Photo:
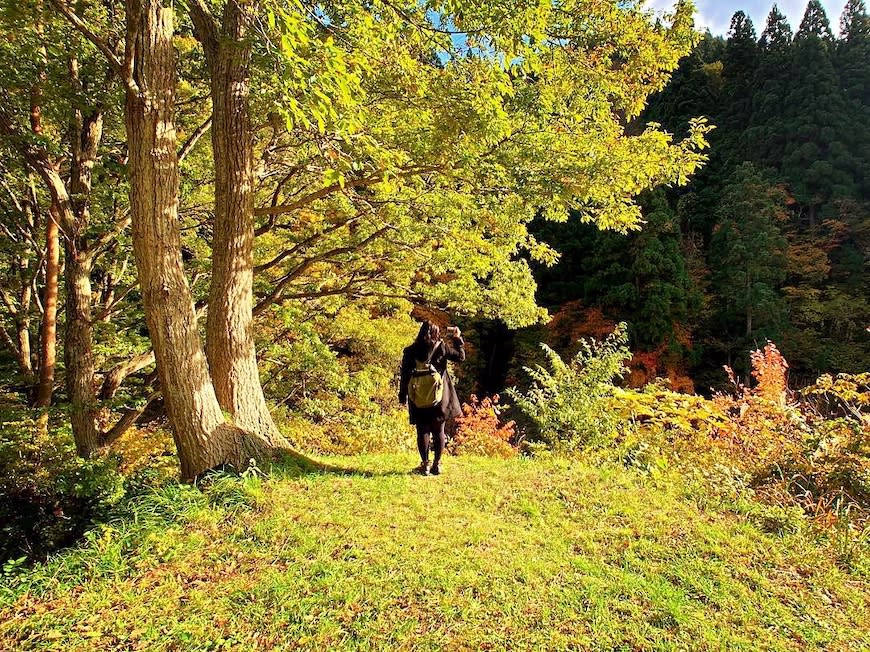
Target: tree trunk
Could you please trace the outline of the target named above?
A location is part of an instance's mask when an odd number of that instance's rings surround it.
[[[206,331],[206,354],[218,401],[241,428],[261,435],[274,446],[286,446],[287,442],[279,433],[269,412],[262,389],[257,365],[253,320],[253,247],[254,233],[253,210],[253,138],[249,105],[251,48],[248,29],[256,10],[257,2],[227,1],[220,29],[203,2],[199,0],[191,3],[190,8],[196,35],[203,45],[210,73],[213,110],[211,133],[215,173],[215,209],[212,268]]]
[[[33,370],[31,357],[30,330],[30,317],[25,315],[16,319],[18,361],[19,369],[29,385],[33,382]]]
[[[59,236],[60,210],[52,195],[46,227],[46,259],[42,322],[40,326],[40,348],[38,362],[38,371],[39,375],[34,404],[38,408],[48,408],[51,404],[56,364],[58,284],[60,265],[60,245]],[[45,72],[41,70],[38,80],[31,90],[30,124],[32,132],[37,135],[43,134],[41,109],[42,89],[45,78]],[[47,429],[47,412],[38,419],[41,429]],[[42,25],[37,22],[37,33],[42,34]],[[35,188],[33,194],[35,202]]]
[[[752,289],[751,276],[749,268],[749,263],[747,260],[746,279],[746,285],[745,289],[746,295],[746,337],[749,338],[752,333]]]
[[[99,434],[96,423],[97,407],[95,392],[95,368],[93,348],[92,295],[91,279],[92,257],[88,247],[86,234],[89,222],[89,203],[92,184],[92,174],[102,133],[103,115],[98,108],[84,117],[77,111],[73,132],[73,151],[70,182],[70,211],[63,223],[65,252],[66,324],[64,347],[67,392],[71,405],[71,422],[78,452],[84,457],[89,457],[99,446]]]
[[[81,236],[69,193],[55,166],[44,159],[35,159],[38,171],[51,195],[52,203],[52,222],[60,222],[64,227],[66,259],[65,263],[66,307],[65,357],[67,390],[72,408],[71,420],[77,452],[84,457],[89,457],[98,447],[98,433],[95,422],[96,408],[93,385],[94,374],[90,312],[90,259],[88,253],[80,249]],[[50,385],[46,391],[40,382],[40,396],[51,400]],[[45,317],[44,322],[56,328],[56,322]],[[52,339],[49,333],[48,342],[50,348]],[[56,303],[56,287],[53,298]],[[46,303],[46,314],[50,310]]]
[[[180,231],[178,221],[178,167],[174,112],[175,90],[175,60],[173,46],[173,8],[163,8],[162,0],[126,0],[127,20],[125,61],[126,79],[125,119],[129,150],[130,194],[133,245],[146,319],[154,349],[163,394],[180,460],[182,478],[191,479],[209,469],[226,464],[241,468],[252,458],[261,460],[271,455],[271,448],[263,438],[226,423],[215,393],[199,337],[193,300],[182,266]]]
[[[33,386],[34,380],[32,358],[30,324],[30,314],[32,298],[31,272],[33,263],[33,253],[28,246],[27,251],[17,259],[16,263],[19,273],[19,286],[18,309],[14,317],[16,332],[16,347],[19,369],[29,387]],[[31,220],[31,234],[33,225]]]
[[[89,257],[76,249],[68,237],[65,243],[65,267],[64,271],[66,294],[65,312],[66,322],[64,343],[65,382],[70,403],[70,418],[77,451],[83,457],[89,457],[99,448],[99,433],[96,425],[97,405],[94,388],[94,363],[91,316],[91,286],[90,277],[91,265]]]
[[[43,294],[43,314],[40,329],[40,346],[38,367],[39,377],[34,406],[40,408],[47,408],[51,405],[56,364],[58,285],[60,262],[59,221],[59,212],[57,204],[52,200],[46,225],[46,256],[45,279]]]

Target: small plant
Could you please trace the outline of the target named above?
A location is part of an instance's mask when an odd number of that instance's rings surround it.
[[[463,404],[463,415],[456,418],[456,434],[450,446],[452,453],[459,455],[479,455],[509,459],[517,454],[517,449],[512,444],[516,436],[515,421],[501,422],[500,415],[499,396],[495,395],[491,398],[484,397],[481,401],[473,394],[470,403]]]
[[[785,358],[773,343],[768,341],[763,350],[756,350],[750,353],[752,368],[752,376],[757,380],[757,385],[753,391],[754,395],[776,404],[785,405],[788,387],[788,372],[789,366]]]
[[[608,445],[617,437],[621,415],[612,408],[611,402],[615,389],[614,380],[623,377],[626,372],[625,365],[632,357],[627,345],[628,341],[626,324],[622,323],[602,341],[582,339],[580,350],[568,364],[554,351],[545,345],[541,345],[548,357],[550,369],[539,366],[525,369],[534,382],[526,393],[511,388],[508,393],[515,400],[517,407],[530,417],[537,429],[537,438],[555,452],[575,452],[584,448]]]

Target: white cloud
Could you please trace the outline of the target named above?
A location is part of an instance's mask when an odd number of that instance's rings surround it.
[[[763,31],[768,13],[775,2],[787,18],[793,30],[798,28],[807,4],[807,0],[694,0],[697,8],[696,24],[700,30],[709,29],[714,34],[725,35],[729,28],[731,18],[736,11],[742,10],[750,16],[759,35]],[[828,15],[834,34],[838,31],[839,17],[846,0],[823,0],[822,3]],[[676,0],[647,0],[646,6],[658,13],[670,11],[674,5]]]

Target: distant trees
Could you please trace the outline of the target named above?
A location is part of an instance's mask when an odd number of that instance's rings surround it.
[[[750,163],[738,167],[723,188],[715,214],[716,222],[712,235],[710,259],[713,272],[713,289],[722,303],[718,312],[721,317],[720,328],[735,335],[732,326],[735,316],[744,320],[744,343],[751,342],[754,334],[761,328],[779,325],[784,317],[783,302],[779,287],[785,278],[786,241],[781,232],[780,224],[785,218],[785,195],[783,191],[770,185]]]
[[[691,115],[707,115],[717,127],[711,134],[710,161],[685,190],[668,190],[665,197],[677,219],[680,248],[666,258],[686,263],[693,291],[705,299],[689,303],[688,315],[677,318],[673,327],[691,334],[694,350],[682,353],[696,362],[694,372],[707,385],[721,376],[720,365],[769,336],[775,336],[791,362],[793,378],[799,381],[829,371],[860,371],[870,366],[870,340],[859,323],[870,323],[865,289],[870,165],[870,75],[867,13],[864,1],[849,0],[841,17],[839,38],[835,38],[821,3],[810,1],[796,35],[777,6],[772,7],[760,37],[745,12],[735,12],[727,38],[708,36],[680,65],[667,89],[652,97],[644,119],[662,123],[668,130],[681,134]],[[632,278],[627,261],[638,262],[637,240],[608,240],[590,231],[579,240],[573,226],[544,228],[541,238],[566,252],[564,265],[537,274],[559,292],[559,301],[582,299],[590,307],[601,306],[612,320],[627,320],[637,348],[651,351],[674,335],[658,329],[657,342],[641,335],[654,321],[645,304],[661,283],[670,283],[674,267],[661,267],[650,276],[647,287],[631,302],[613,302],[614,288],[626,287]],[[654,234],[663,208],[654,201],[646,201],[647,228]],[[748,359],[730,361],[741,372],[748,370]]]

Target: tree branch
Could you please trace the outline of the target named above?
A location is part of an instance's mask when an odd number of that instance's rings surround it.
[[[300,199],[289,204],[278,206],[261,207],[254,210],[254,215],[272,215],[290,213],[312,202],[344,189],[344,187],[365,187],[377,184],[384,180],[384,176],[382,172],[369,177],[361,179],[349,179],[343,184],[335,183],[308,194]],[[441,170],[440,166],[420,166],[407,169],[398,174],[399,177],[407,177]]]
[[[213,116],[209,115],[207,119],[195,129],[181,147],[178,153],[178,160],[179,164],[183,161],[195,146],[200,138],[203,136],[210,127],[212,122]]]
[[[147,398],[145,404],[138,408],[127,408],[113,427],[106,432],[101,434],[100,439],[100,447],[108,447],[124,434],[157,398],[161,396],[161,391],[154,391]]]
[[[340,229],[357,221],[363,217],[364,213],[357,213],[356,215],[332,225],[323,231],[318,232],[299,242],[292,247],[280,253],[273,259],[254,268],[254,273],[260,273],[274,267],[288,257],[297,253],[304,248]]]
[[[138,281],[136,281],[123,290],[109,305],[104,307],[94,319],[94,321],[103,321],[113,313],[118,305],[134,290],[139,286]]]
[[[299,172],[306,168],[306,164],[294,166],[286,173],[276,186],[272,194],[271,207],[276,207],[280,196],[284,186],[289,180]],[[255,236],[259,236],[269,231],[275,225],[277,218],[277,214],[270,212],[269,218],[265,224],[255,229]]]
[[[5,345],[9,352],[16,357],[20,357],[20,351],[17,345],[12,338],[7,330],[4,325],[0,324],[0,339]]]
[[[99,393],[99,397],[104,400],[112,398],[127,377],[147,367],[155,362],[155,355],[153,349],[136,355],[131,358],[120,363],[111,369],[106,375]]]
[[[203,47],[209,67],[212,67],[219,48],[219,42],[220,28],[215,18],[208,7],[203,0],[189,0],[189,5],[188,9],[194,28],[194,35]]]
[[[101,250],[118,239],[120,235],[131,223],[131,218],[129,214],[117,222],[112,230],[103,232],[99,237],[95,239],[90,248],[96,258]]]
[[[4,288],[0,288],[0,298],[2,298],[2,302],[6,307],[9,312],[13,317],[17,316],[19,311],[14,302]]]
[[[298,278],[313,265],[334,256],[357,251],[382,235],[394,227],[387,225],[374,232],[359,242],[354,244],[329,250],[302,261],[298,266],[281,278],[270,293],[255,305],[252,313],[256,316],[261,314],[268,306],[277,301],[282,301],[293,297],[281,297],[283,290],[294,280]]]
[[[87,23],[68,7],[63,0],[49,0],[50,4],[66,17],[69,23],[94,45],[104,55],[115,72],[121,75],[124,73],[124,66],[119,58],[106,41],[98,36],[87,24]]]

